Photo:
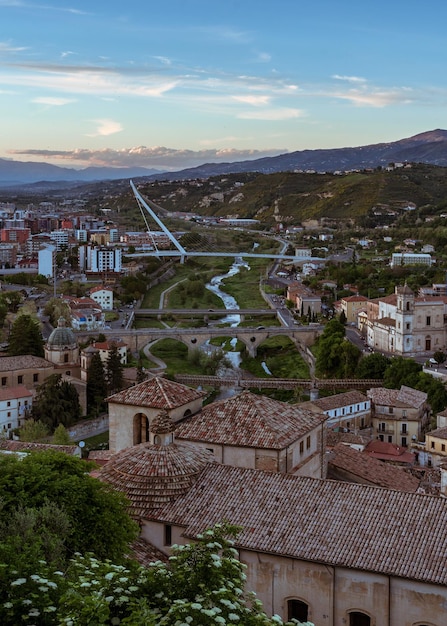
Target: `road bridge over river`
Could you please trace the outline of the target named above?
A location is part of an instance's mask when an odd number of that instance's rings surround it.
[[[262,328],[226,327],[208,327],[192,329],[188,328],[158,328],[107,330],[101,331],[105,336],[114,337],[119,335],[122,340],[126,342],[130,350],[138,352],[147,345],[161,339],[168,338],[174,339],[183,343],[188,347],[188,351],[192,351],[201,347],[215,337],[236,338],[246,346],[248,354],[252,357],[256,357],[258,346],[268,338],[278,336],[287,336],[292,340],[301,354],[306,355],[308,361],[310,356],[309,346],[313,345],[317,337],[322,331],[322,326],[316,325],[314,326],[302,326],[291,328],[278,327],[274,326]],[[82,337],[90,337],[93,333],[84,331],[77,334]]]

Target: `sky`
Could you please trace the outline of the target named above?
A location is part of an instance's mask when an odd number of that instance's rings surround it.
[[[204,163],[246,160],[299,150],[348,147],[394,141],[437,128],[447,129],[447,47],[446,43],[447,1],[379,0],[368,2],[345,0],[103,0],[0,0],[0,158],[22,161],[41,161],[78,169],[90,166],[135,166],[174,171]]]

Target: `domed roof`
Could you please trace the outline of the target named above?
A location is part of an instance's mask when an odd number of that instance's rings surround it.
[[[66,322],[64,318],[60,317],[58,321],[58,326],[51,333],[49,337],[47,342],[47,346],[51,348],[56,348],[77,345],[77,341],[74,333],[70,328],[66,327]]]
[[[174,500],[188,491],[206,464],[214,460],[213,454],[209,451],[183,443],[172,443],[168,445],[157,445],[146,442],[120,451],[112,457],[108,463],[102,467],[98,474],[99,479],[110,484],[115,488],[125,494],[131,503],[131,515],[142,517]]]

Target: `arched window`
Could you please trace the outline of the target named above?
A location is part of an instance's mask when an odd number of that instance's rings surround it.
[[[187,417],[191,415],[192,413],[191,409],[186,409],[184,413],[183,417]]]
[[[304,602],[296,599],[288,600],[288,621],[295,619],[299,621],[304,622],[308,621],[308,617],[309,609],[308,605]]]
[[[349,613],[349,626],[371,626],[371,618],[367,614],[357,611]]]
[[[137,445],[149,441],[149,421],[146,415],[139,413],[134,416],[133,423],[133,445]]]

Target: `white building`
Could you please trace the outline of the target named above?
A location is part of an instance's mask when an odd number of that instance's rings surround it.
[[[23,385],[16,385],[18,386],[0,388],[0,434],[9,438],[13,430],[23,425],[27,411],[31,409],[33,394]]]
[[[113,289],[103,286],[98,286],[91,289],[90,293],[90,297],[96,302],[100,305],[103,310],[113,310],[113,303],[114,305],[113,296]]]
[[[79,249],[79,264],[81,271],[100,273],[112,272],[115,273],[120,273],[122,269],[122,252],[120,248],[102,246],[98,247],[90,246],[81,246]]]
[[[393,267],[407,265],[424,265],[431,266],[433,261],[431,255],[426,253],[393,253],[391,259],[390,266]]]
[[[55,244],[57,250],[61,250],[64,247],[68,247],[69,237],[69,232],[66,230],[54,230],[56,231],[51,231],[50,236],[51,239]]]
[[[55,246],[48,245],[38,251],[38,273],[48,278],[53,277],[55,268],[55,253],[56,249]]]

